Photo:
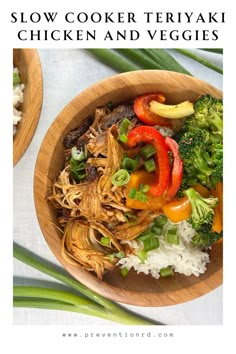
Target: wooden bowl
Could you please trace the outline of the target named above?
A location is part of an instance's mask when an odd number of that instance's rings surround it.
[[[18,67],[21,79],[24,85],[24,100],[21,108],[22,114],[22,118],[17,126],[17,130],[14,136],[13,147],[13,165],[15,166],[27,149],[31,142],[35,132],[40,116],[42,104],[43,92],[43,82],[41,65],[37,50],[35,49],[13,49],[13,60],[14,66]]]
[[[115,105],[132,99],[140,94],[158,91],[164,92],[168,103],[178,103],[184,100],[194,101],[201,93],[208,93],[218,97],[222,97],[222,92],[207,83],[192,77],[177,73],[158,71],[138,71],[133,72],[115,75],[93,85],[74,98],[57,117],[48,131],[41,146],[36,164],[34,179],[34,194],[36,211],[40,226],[47,243],[56,257],[70,274],[83,284],[105,297],[123,303],[142,306],[164,306],[178,304],[191,300],[208,293],[222,284],[222,242],[215,243],[210,254],[211,261],[205,274],[198,277],[176,274],[170,278],[155,279],[142,273],[138,275],[132,270],[125,278],[120,275],[119,269],[106,273],[103,280],[99,280],[92,274],[83,269],[77,264],[73,265],[69,264],[60,256],[60,233],[57,228],[56,211],[47,200],[53,182],[64,165],[62,141],[67,133],[78,126],[84,118],[93,113],[96,108],[110,101]]]

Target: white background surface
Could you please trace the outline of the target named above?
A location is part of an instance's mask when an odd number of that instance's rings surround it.
[[[58,264],[46,243],[39,227],[34,207],[33,192],[33,180],[34,168],[38,152],[43,139],[50,125],[67,103],[83,90],[95,82],[116,73],[115,71],[102,64],[84,50],[80,49],[38,49],[43,72],[44,93],[42,111],[37,129],[31,144],[25,154],[14,168],[13,214],[14,232],[13,238],[16,242],[48,260]],[[157,308],[146,308],[122,305],[140,314],[169,325],[221,325],[223,315],[222,286],[205,296],[181,305]],[[52,325],[119,326],[112,322],[77,314],[55,311],[15,308],[13,312],[13,323],[17,325]],[[222,75],[215,72],[191,60],[180,55],[174,55],[195,76],[206,81],[216,87],[222,90]],[[32,284],[49,282],[54,280],[14,259],[14,284]],[[217,66],[222,66],[222,55],[201,52],[203,56],[210,58]]]

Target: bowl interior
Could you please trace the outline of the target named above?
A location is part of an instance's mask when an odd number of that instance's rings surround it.
[[[14,137],[13,148],[13,164],[15,165],[23,155],[27,149],[34,135],[40,115],[42,105],[43,91],[43,83],[41,66],[39,57],[36,49],[13,49],[13,60],[14,66],[18,67],[22,81],[24,85],[24,99],[21,108],[22,114],[22,118],[17,127],[16,133]]]
[[[35,167],[34,186],[35,207],[40,226],[47,243],[56,257],[62,264],[68,272],[85,285],[102,295],[113,300],[129,304],[144,306],[166,306],[180,303],[194,299],[209,292],[222,284],[222,241],[215,244],[211,251],[211,261],[205,274],[199,277],[192,276],[188,277],[178,274],[170,278],[155,279],[142,273],[138,274],[131,270],[125,278],[121,276],[118,269],[106,272],[102,281],[97,279],[93,274],[83,270],[77,263],[69,264],[60,256],[60,233],[57,228],[56,210],[46,201],[54,181],[63,167],[64,163],[62,141],[66,134],[81,123],[88,115],[93,114],[96,108],[110,101],[115,105],[119,103],[130,101],[140,94],[152,92],[164,92],[168,103],[178,103],[184,100],[194,101],[201,93],[209,93],[216,97],[222,97],[222,92],[208,84],[195,78],[176,73],[161,71],[138,71],[113,76],[95,84],[81,93],[70,102],[57,117],[49,129],[41,146]]]

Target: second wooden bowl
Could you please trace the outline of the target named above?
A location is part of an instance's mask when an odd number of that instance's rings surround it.
[[[30,49],[13,49],[13,63],[19,70],[21,79],[24,85],[24,100],[21,108],[22,114],[22,119],[17,126],[17,130],[13,142],[13,165],[15,166],[26,151],[33,138],[40,117],[43,95],[43,81],[41,65],[38,53],[36,49]]]

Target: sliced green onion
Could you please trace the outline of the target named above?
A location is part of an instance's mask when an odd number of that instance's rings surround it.
[[[79,151],[75,145],[71,150],[71,154],[73,159],[77,161],[81,161],[85,160],[86,156],[85,158],[85,154],[83,150]]]
[[[143,241],[144,249],[146,252],[159,248],[159,246],[160,246],[158,237],[152,237],[150,238],[149,238]]]
[[[140,260],[143,264],[147,258],[147,254],[145,250],[143,248],[142,250],[138,252],[137,256]]]
[[[165,241],[168,243],[178,245],[179,243],[179,237],[176,233],[177,227],[172,227],[168,229],[165,236]]]
[[[155,162],[153,158],[149,159],[144,162],[144,166],[147,172],[152,172],[156,170],[156,166]]]
[[[101,237],[100,241],[102,245],[107,246],[111,245],[110,244],[110,239],[107,237]]]
[[[19,75],[19,73],[15,72],[13,72],[13,86],[15,86],[21,84],[21,79]]]
[[[153,144],[148,144],[146,145],[140,149],[140,153],[143,157],[145,160],[156,154],[156,150]]]
[[[162,225],[166,224],[167,220],[167,217],[163,214],[158,216],[154,219],[154,225],[157,226],[164,226]]]
[[[146,202],[148,201],[148,197],[142,192],[141,191],[137,191],[135,197],[135,199],[141,202]]]
[[[84,161],[78,162],[80,161],[73,159],[75,158],[71,158],[70,161],[70,167],[71,167],[70,171],[72,176],[77,180],[81,180],[85,178],[86,176],[85,165],[86,167],[86,162]]]
[[[129,173],[134,172],[137,167],[139,160],[138,162],[138,158],[134,159],[128,157],[124,157],[121,163],[121,167],[128,171]]]
[[[118,136],[118,140],[119,140],[124,143],[126,143],[128,140],[127,134],[128,128],[131,123],[127,118],[124,118],[121,123],[119,129]]]
[[[155,233],[151,231],[148,229],[142,233],[137,237],[140,241],[144,241],[155,236]]]
[[[174,274],[173,270],[171,266],[170,266],[160,269],[160,273],[161,277],[165,277],[169,276],[174,275]]]
[[[153,225],[152,230],[156,235],[161,235],[163,230],[162,227],[158,226],[154,226]]]
[[[123,251],[118,251],[120,252],[114,253],[114,254],[116,258],[121,259],[125,257],[125,255]]]
[[[150,186],[148,185],[140,185],[140,189],[139,190],[144,193],[146,193],[150,190]]]
[[[133,214],[127,212],[127,213],[124,214],[126,220],[129,225],[132,226],[137,224],[137,216]]]
[[[127,196],[131,199],[134,199],[137,191],[136,190],[135,188],[131,188],[129,192],[129,195]]]
[[[172,244],[179,245],[179,236],[175,234],[167,234],[166,237],[166,242]]]
[[[110,262],[113,262],[115,258],[115,255],[113,254],[109,254],[108,257]]]
[[[130,174],[124,169],[120,169],[111,177],[111,181],[113,185],[117,186],[121,186],[127,184],[129,182],[130,178]]]
[[[126,277],[129,271],[129,269],[125,267],[124,267],[120,269],[120,272],[123,277]]]

